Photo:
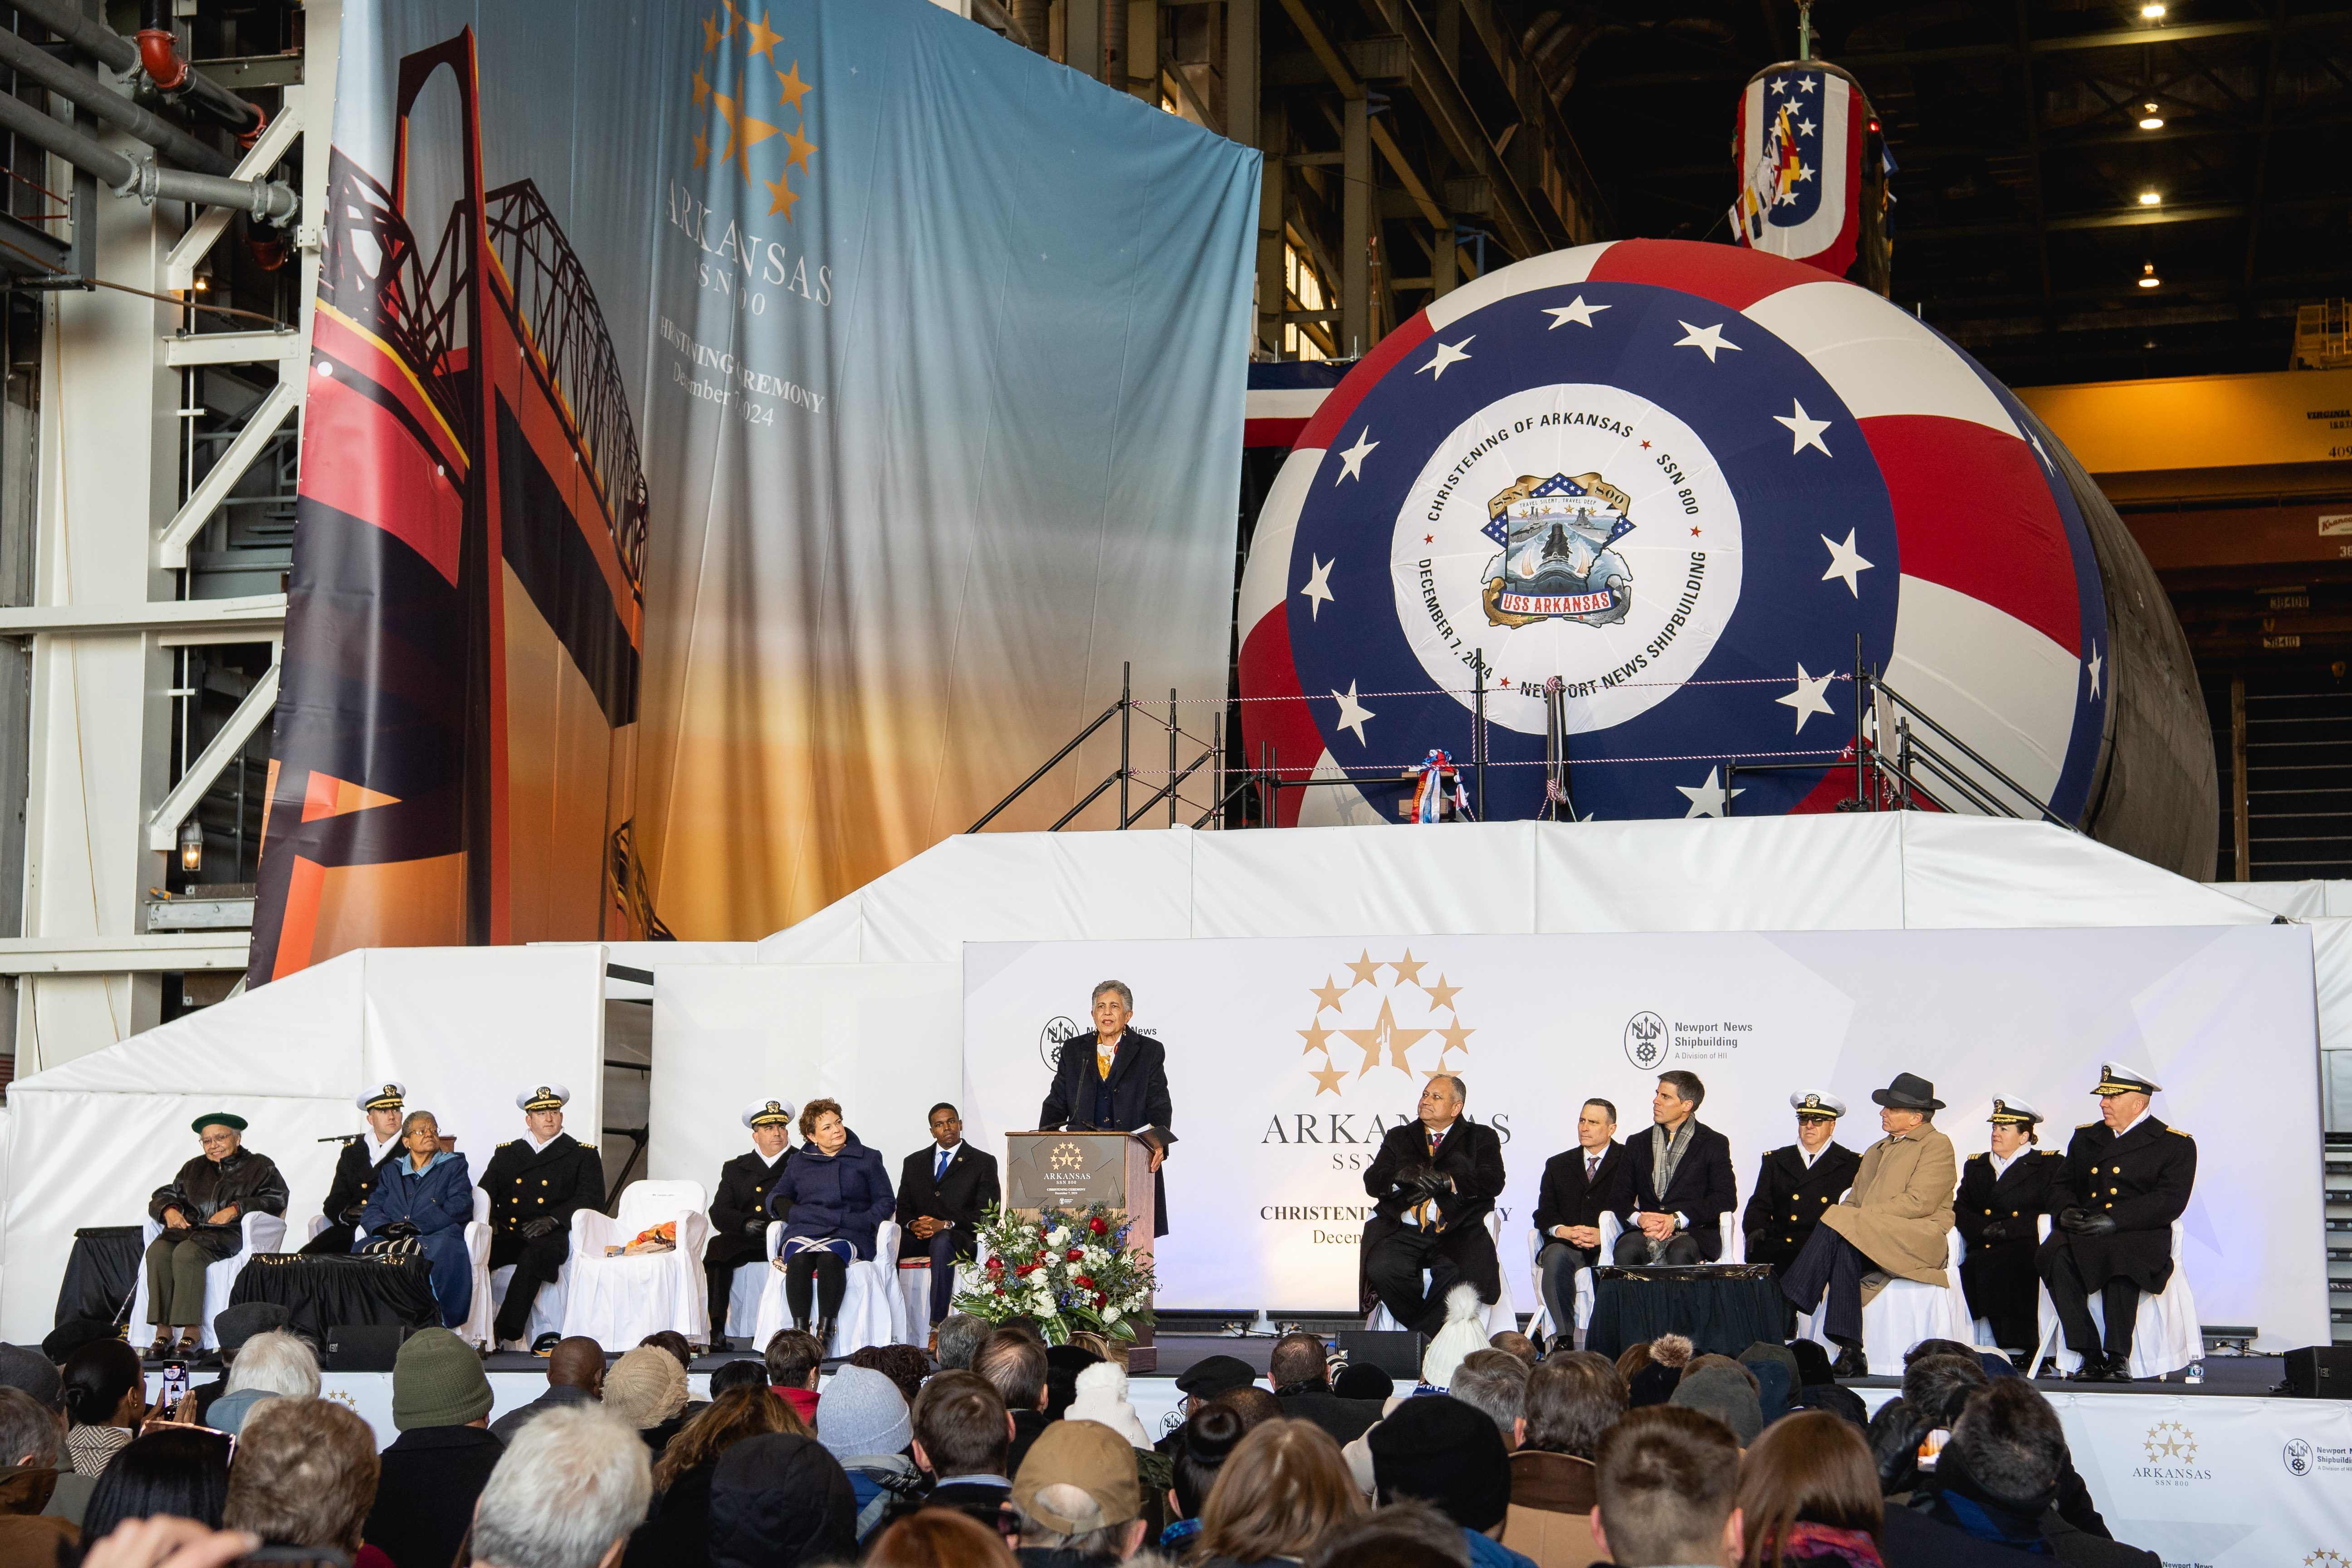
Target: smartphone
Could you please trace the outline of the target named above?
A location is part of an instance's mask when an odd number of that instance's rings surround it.
[[[167,1360],[162,1364],[161,1404],[166,1412],[174,1409],[188,1394],[190,1384],[186,1362],[179,1360]]]

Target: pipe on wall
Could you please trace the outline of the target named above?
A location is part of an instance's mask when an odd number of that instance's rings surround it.
[[[0,126],[23,136],[103,181],[120,195],[135,195],[149,203],[160,198],[229,208],[281,226],[299,215],[299,196],[283,182],[249,182],[161,167],[149,158],[134,159],[104,146],[9,94],[0,94]]]
[[[129,134],[158,149],[181,164],[201,173],[228,175],[236,167],[235,160],[201,142],[87,74],[64,63],[15,33],[0,27],[0,59],[22,76],[84,108]]]

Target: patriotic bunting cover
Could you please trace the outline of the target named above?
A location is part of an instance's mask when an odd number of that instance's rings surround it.
[[[1737,243],[1845,276],[1856,257],[1863,189],[1862,163],[1870,114],[1860,88],[1843,75],[1809,62],[1780,67],[1750,81],[1742,96],[1735,135],[1735,162],[1742,184],[1728,216]]]

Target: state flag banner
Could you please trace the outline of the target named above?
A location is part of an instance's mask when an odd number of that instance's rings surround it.
[[[1857,256],[1863,188],[1861,163],[1871,113],[1859,87],[1841,72],[1808,62],[1773,67],[1750,80],[1741,99],[1735,136],[1735,157],[1741,186],[1728,216],[1738,243],[1845,276]]]

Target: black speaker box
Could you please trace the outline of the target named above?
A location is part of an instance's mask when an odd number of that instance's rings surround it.
[[[2352,1399],[2352,1345],[2314,1345],[2286,1352],[2284,1358],[2285,1387],[2292,1396]]]
[[[335,1325],[329,1330],[321,1370],[335,1372],[392,1372],[400,1345],[415,1330],[404,1324],[364,1324],[361,1325]]]
[[[1379,1367],[1403,1386],[1417,1382],[1427,1339],[1417,1332],[1342,1330],[1335,1337],[1336,1349],[1347,1355],[1349,1364],[1368,1364]]]

